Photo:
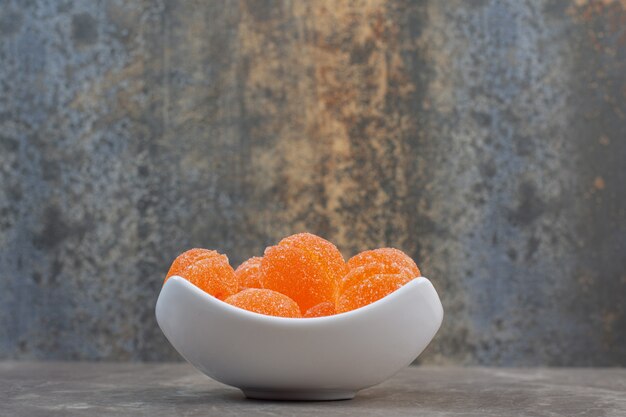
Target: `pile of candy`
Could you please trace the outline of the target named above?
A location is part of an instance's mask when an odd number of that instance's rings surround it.
[[[309,233],[300,233],[283,239],[275,246],[267,247],[263,257],[250,258],[235,270],[230,266],[227,256],[212,250],[195,248],[182,253],[173,262],[165,280],[174,275],[181,276],[209,294],[231,305],[262,314],[282,317],[305,318],[328,316],[357,309],[385,297],[421,274],[415,262],[402,251],[390,247],[361,252],[345,262],[336,246],[323,238]]]

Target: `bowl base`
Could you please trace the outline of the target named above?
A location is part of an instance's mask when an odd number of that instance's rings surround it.
[[[293,391],[267,391],[242,389],[245,396],[250,399],[272,400],[291,401],[323,401],[346,400],[354,398],[356,394],[356,391],[344,390],[327,390]]]

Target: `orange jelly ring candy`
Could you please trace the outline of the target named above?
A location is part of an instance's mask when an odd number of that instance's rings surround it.
[[[220,255],[217,251],[200,248],[192,248],[180,254],[173,262],[166,276],[164,283],[173,275],[180,275],[190,265],[201,259],[213,257]]]
[[[249,288],[262,288],[261,279],[261,265],[262,257],[252,257],[244,262],[234,271],[237,278],[239,291]]]
[[[227,298],[225,302],[234,306],[250,311],[261,314],[280,317],[297,318],[301,318],[300,308],[294,301],[285,295],[275,291],[264,289],[249,288],[242,291]]]
[[[327,273],[327,269],[307,252],[293,245],[277,245],[266,249],[262,262],[262,282],[263,288],[274,290],[286,295],[293,299],[299,305],[302,312],[306,312],[310,308],[322,302],[329,301],[334,302],[337,282],[335,276]]]
[[[353,269],[362,266],[373,263],[381,263],[387,265],[409,270],[414,277],[418,277],[421,276],[421,272],[411,257],[410,257],[400,250],[393,248],[380,248],[378,249],[364,251],[350,258],[347,263],[349,269]]]
[[[381,275],[375,275],[364,280],[346,290],[337,301],[337,313],[341,313],[357,309],[379,300],[400,288],[413,279],[400,274],[385,274]]]
[[[190,265],[180,275],[199,288],[211,295],[222,300],[236,293],[238,289],[238,283],[233,269],[228,262],[228,258],[224,255],[219,255],[214,257],[201,259]]]
[[[397,265],[389,265],[381,263],[372,263],[351,269],[340,281],[338,287],[338,296],[340,297],[347,289],[372,276],[383,274],[402,274],[409,278],[414,277],[412,272]]]
[[[314,306],[307,310],[303,317],[308,318],[321,317],[335,315],[336,313],[336,308],[334,303],[330,302],[323,302]]]
[[[325,269],[327,274],[338,280],[348,272],[346,263],[341,253],[333,243],[316,235],[309,233],[300,233],[283,238],[278,245],[293,245],[305,251],[317,262]]]

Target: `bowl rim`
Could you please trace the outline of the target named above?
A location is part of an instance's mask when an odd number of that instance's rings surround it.
[[[271,323],[289,326],[309,326],[342,320],[348,320],[353,317],[359,316],[382,305],[392,301],[392,300],[401,296],[404,292],[411,291],[411,288],[428,283],[432,285],[429,279],[423,276],[416,277],[388,295],[374,302],[354,310],[327,316],[307,318],[308,317],[294,318],[282,317],[267,315],[243,309],[229,304],[207,293],[183,277],[173,274],[161,288],[161,293],[170,281],[179,283],[190,290],[197,296],[208,302],[225,309],[231,313],[239,316],[243,318],[252,319],[260,322]]]

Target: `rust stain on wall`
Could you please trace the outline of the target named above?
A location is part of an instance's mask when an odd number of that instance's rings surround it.
[[[607,48],[606,41],[611,41],[614,37],[617,44],[622,45],[626,44],[626,32],[624,29],[626,26],[626,2],[623,0],[602,0],[598,1],[582,0],[577,0],[568,8],[567,12],[577,20],[588,25],[586,32],[594,48],[598,51],[613,55],[617,52],[612,48]]]
[[[356,248],[351,242],[360,241],[364,244],[385,241],[383,236],[371,236],[373,232],[362,220],[386,217],[406,194],[402,160],[408,156],[402,143],[408,132],[414,131],[413,120],[395,104],[408,99],[415,90],[403,65],[397,25],[387,15],[387,3],[379,1],[359,2],[297,2],[274,17],[270,12],[260,25],[250,4],[242,8],[240,28],[240,58],[245,68],[245,107],[263,121],[259,127],[264,132],[271,132],[273,148],[257,148],[258,162],[254,168],[270,178],[278,178],[285,183],[283,202],[291,206],[289,224],[296,229],[318,228],[321,233],[333,237],[349,256]],[[282,28],[286,25],[293,26],[297,36],[285,37]],[[403,228],[403,222],[396,217],[393,228]],[[281,108],[276,109],[276,96],[282,97]],[[387,180],[389,187],[381,186]]]

